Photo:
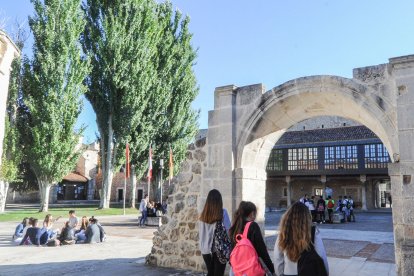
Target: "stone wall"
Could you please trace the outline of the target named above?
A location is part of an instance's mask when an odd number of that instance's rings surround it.
[[[148,264],[158,266],[179,268],[200,271],[204,268],[204,264],[199,247],[198,241],[199,237],[198,228],[198,217],[197,202],[200,195],[200,191],[203,171],[206,166],[206,138],[203,138],[190,145],[187,152],[187,158],[182,164],[180,174],[174,179],[172,184],[173,188],[171,193],[168,197],[168,205],[167,212],[162,221],[163,225],[154,233],[152,250],[146,260]]]

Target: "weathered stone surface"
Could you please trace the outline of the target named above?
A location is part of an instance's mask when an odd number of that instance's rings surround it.
[[[197,164],[193,164],[192,167],[192,171],[195,175],[196,174],[200,175],[201,173],[201,164],[199,163],[195,163]]]
[[[188,160],[192,160],[193,159],[192,152],[188,151],[187,151],[186,155],[186,159]]]
[[[203,151],[198,149],[198,151],[197,149],[194,153],[194,157],[197,161],[204,162],[202,161],[206,160],[206,152]]]
[[[191,195],[187,197],[186,205],[189,207],[196,207],[197,203],[197,196],[195,195]]]
[[[185,207],[183,202],[178,202],[177,204],[176,202],[175,209],[175,213],[179,213],[180,211],[184,209],[184,207]]]
[[[205,137],[201,139],[200,139],[195,142],[196,147],[199,148],[203,148],[206,144],[206,139]]]

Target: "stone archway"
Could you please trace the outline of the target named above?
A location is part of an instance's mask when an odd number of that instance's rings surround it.
[[[287,128],[305,119],[324,115],[345,117],[361,123],[371,129],[382,141],[389,151],[393,163],[389,163],[389,174],[392,182],[393,214],[397,275],[414,275],[414,263],[410,262],[414,254],[414,196],[414,182],[411,178],[414,173],[414,102],[414,55],[390,59],[387,64],[354,69],[352,79],[333,76],[315,76],[299,78],[285,83],[268,91],[261,84],[239,87],[232,85],[215,88],[214,110],[209,112],[209,125],[206,144],[202,149],[206,154],[206,160],[199,169],[201,177],[196,180],[192,178],[183,185],[195,186],[199,192],[197,198],[197,210],[201,210],[209,190],[215,188],[221,191],[225,206],[232,214],[240,200],[249,200],[255,202],[260,210],[259,221],[264,222],[265,185],[266,175],[265,169],[271,149]],[[153,251],[160,250],[158,256],[153,255],[157,264],[167,265],[161,261],[165,255],[159,247],[154,246]],[[179,267],[185,267],[199,270],[203,263],[200,256],[194,264],[188,267],[180,263]],[[188,195],[184,195],[181,202],[174,197],[171,207],[177,209]],[[154,244],[164,241],[171,247],[171,240],[167,237],[160,241],[161,234],[154,238]],[[184,233],[180,239],[191,240],[185,234],[186,228],[175,230]],[[163,229],[180,224],[179,219],[173,223],[168,223]],[[192,250],[197,248],[197,242],[193,238]],[[171,216],[178,218],[177,213]]]

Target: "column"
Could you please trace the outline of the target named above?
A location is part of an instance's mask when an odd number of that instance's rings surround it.
[[[326,190],[326,184],[327,178],[326,180],[326,175],[321,175],[321,179],[320,180],[322,184],[323,188],[323,199],[325,200],[327,199]]]
[[[287,184],[287,206],[288,208],[291,204],[292,192],[291,182],[291,178],[290,176],[286,176],[286,180],[285,180]]]
[[[360,181],[362,185],[362,209],[363,211],[367,211],[366,198],[366,175],[360,175]]]

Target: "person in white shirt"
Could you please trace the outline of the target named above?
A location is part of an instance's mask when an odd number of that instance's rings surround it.
[[[69,226],[74,229],[76,230],[78,226],[79,222],[79,219],[76,217],[75,210],[70,210],[69,213]]]
[[[279,233],[275,244],[274,253],[275,275],[298,275],[298,261],[302,252],[308,248],[311,240],[312,223],[308,208],[303,204],[299,202],[296,202],[289,208],[283,216],[280,222]],[[315,229],[314,247],[316,252],[322,259],[327,273],[329,276],[329,268],[325,249],[318,229]]]

